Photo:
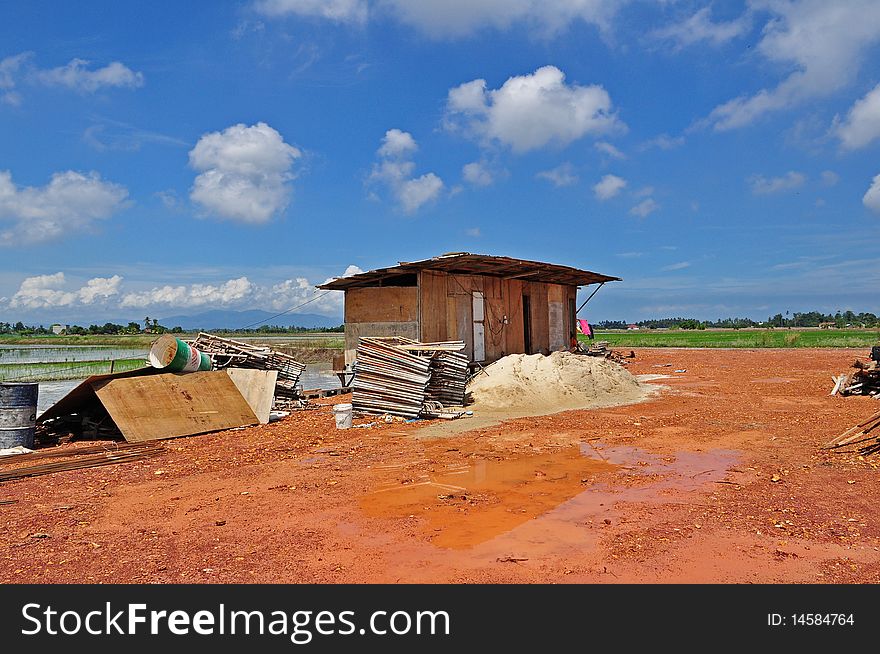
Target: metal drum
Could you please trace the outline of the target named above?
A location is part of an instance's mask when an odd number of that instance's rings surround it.
[[[34,442],[39,383],[0,383],[0,448],[7,448],[19,446],[33,448]]]

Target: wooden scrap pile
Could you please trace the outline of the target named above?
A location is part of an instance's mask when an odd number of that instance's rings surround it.
[[[459,352],[465,347],[463,342],[422,343],[401,337],[368,337],[359,339],[354,379],[352,383],[352,404],[355,411],[372,414],[389,414],[411,419],[427,413],[434,415],[446,405],[463,405],[468,366],[468,358]]]
[[[583,353],[593,356],[601,356],[605,358],[624,365],[628,364],[628,359],[636,358],[634,351],[630,351],[628,355],[625,355],[620,352],[610,349],[608,341],[599,341],[589,345]]]
[[[60,448],[56,450],[42,451],[0,458],[0,464],[11,464],[40,462],[7,470],[0,471],[0,482],[78,469],[97,467],[141,460],[162,454],[165,450],[163,445],[156,443],[131,443],[75,448]],[[61,458],[65,460],[52,460]]]
[[[298,398],[297,382],[306,366],[289,355],[264,346],[258,346],[205,333],[200,333],[191,343],[195,348],[209,355],[216,370],[231,367],[278,371],[275,396]]]
[[[853,365],[855,372],[832,377],[834,385],[830,395],[869,395],[880,400],[880,363],[874,359],[866,363],[857,359]]]
[[[841,453],[857,452],[863,456],[880,452],[880,411],[861,423],[847,430],[825,445],[824,448]]]

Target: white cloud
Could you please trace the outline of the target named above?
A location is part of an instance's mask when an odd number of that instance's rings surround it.
[[[634,192],[634,196],[637,198],[647,197],[653,195],[654,191],[655,190],[653,186],[646,186]]]
[[[37,80],[48,86],[59,86],[80,92],[93,93],[103,87],[130,88],[137,88],[144,85],[144,77],[142,73],[133,71],[120,62],[115,61],[102,68],[89,70],[85,67],[91,62],[81,59],[74,59],[64,66],[46,70],[37,71],[34,75]]]
[[[625,1],[619,0],[378,0],[378,6],[401,23],[411,26],[434,38],[467,36],[483,28],[504,30],[517,23],[527,25],[530,33],[548,37],[564,29],[577,20],[596,26],[603,33],[608,33],[615,14]]]
[[[119,287],[123,279],[120,275],[113,275],[112,277],[106,278],[95,278],[88,280],[87,284],[78,291],[79,298],[85,304],[92,304],[99,298],[105,299],[117,295],[119,291]]]
[[[827,187],[833,186],[837,184],[840,178],[840,176],[835,172],[830,170],[826,170],[821,173],[822,184]]]
[[[87,281],[86,285],[74,290],[63,290],[67,283],[64,272],[59,272],[54,274],[29,277],[23,280],[18,290],[10,300],[9,306],[13,308],[34,309],[42,308],[65,307],[77,304],[93,304],[98,298],[105,299],[112,297],[118,294],[122,277],[117,275],[107,278],[94,278]]]
[[[756,51],[774,66],[793,71],[774,88],[761,90],[754,95],[737,97],[715,108],[703,123],[712,125],[718,131],[739,128],[750,124],[767,113],[788,109],[812,99],[828,96],[851,83],[860,69],[869,48],[880,39],[880,4],[874,0],[849,0],[845,2],[828,2],[824,0],[806,0],[797,3],[778,0],[752,0],[751,9],[769,12],[772,16],[765,25]]]
[[[871,185],[863,198],[863,204],[868,208],[880,214],[880,173],[874,177]]]
[[[472,237],[477,238],[481,236],[481,230],[478,226],[473,228],[469,228],[465,230],[466,235]]]
[[[292,167],[294,161],[301,156],[300,150],[286,143],[281,135],[266,123],[261,122],[251,126],[236,124],[220,132],[211,132],[203,135],[189,154],[190,165],[201,173],[195,178],[190,195],[191,199],[218,217],[253,224],[265,223],[287,206],[291,191],[290,181],[294,178]]]
[[[261,13],[268,16],[276,16],[293,15],[324,18],[338,22],[363,23],[367,20],[368,9],[366,0],[259,0],[255,5],[257,10]]]
[[[219,285],[199,284],[155,287],[147,291],[126,293],[122,298],[120,306],[128,308],[144,307],[165,305],[169,306],[192,307],[198,307],[208,305],[228,306],[246,298],[251,297],[255,288],[246,276],[238,278],[229,280]]]
[[[630,214],[644,218],[660,208],[653,198],[647,198],[630,209]]]
[[[612,111],[612,104],[609,94],[599,85],[584,86],[566,84],[563,72],[554,66],[544,66],[533,73],[509,78],[498,90],[487,89],[486,80],[478,79],[462,84],[448,92],[445,123],[449,130],[462,129],[465,133],[485,142],[497,142],[509,146],[516,152],[524,152],[550,145],[564,146],[589,134],[599,134],[622,130],[624,126]]]
[[[670,150],[682,146],[686,140],[683,136],[675,137],[671,137],[670,135],[663,133],[641,144],[640,149],[645,150],[655,147],[664,150]]]
[[[835,119],[835,131],[841,142],[843,149],[852,150],[864,147],[880,137],[880,83],[854,104],[844,120]]]
[[[444,187],[442,179],[432,172],[414,178],[415,164],[406,157],[417,150],[417,144],[411,134],[392,128],[386,132],[382,145],[376,153],[383,159],[374,165],[368,182],[385,184],[406,214],[414,213],[425,204],[437,199]]]
[[[10,171],[0,171],[0,245],[24,245],[49,240],[71,232],[87,230],[95,221],[107,218],[126,206],[128,192],[123,186],[103,181],[96,172],[82,173],[71,171],[55,173],[47,186],[18,188],[13,182]],[[4,228],[3,224],[7,221],[12,224]]]
[[[806,176],[800,172],[790,171],[781,177],[767,178],[760,175],[754,175],[749,178],[749,182],[753,193],[757,195],[766,195],[791,190],[802,186],[806,180]]]
[[[462,169],[462,176],[465,181],[475,186],[490,186],[494,181],[494,176],[487,166],[484,161],[478,161],[465,164]]]
[[[556,188],[570,186],[576,184],[579,180],[578,176],[574,173],[573,164],[566,162],[552,169],[538,172],[535,178],[544,179],[551,182]]]
[[[751,28],[751,16],[747,13],[737,19],[726,22],[711,22],[711,7],[703,7],[691,16],[680,22],[652,31],[651,36],[657,39],[675,42],[676,50],[701,42],[706,42],[716,46],[721,45],[743,34]]]
[[[418,146],[415,140],[410,133],[395,128],[387,130],[383,139],[382,144],[377,152],[381,157],[392,158],[401,158],[406,157],[414,153],[418,150]]]
[[[594,143],[594,148],[598,151],[611,157],[617,159],[625,159],[627,156],[611,143],[602,141]]]
[[[683,261],[665,266],[660,269],[663,271],[672,271],[684,269],[690,267],[691,263],[687,261]]]
[[[626,180],[618,176],[612,174],[608,174],[601,178],[601,180],[592,187],[595,195],[599,200],[604,201],[612,198],[619,194],[620,192],[627,184]]]
[[[33,53],[29,52],[24,52],[17,55],[9,56],[0,61],[0,101],[13,106],[18,106],[21,102],[21,95],[15,90],[19,71],[27,60],[31,58]]]

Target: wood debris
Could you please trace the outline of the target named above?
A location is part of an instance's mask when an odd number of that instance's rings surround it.
[[[854,395],[868,395],[880,400],[880,361],[880,349],[872,347],[871,360],[866,363],[860,359],[856,360],[853,365],[855,372],[832,376],[833,386],[830,395],[835,395],[839,394],[843,396]]]
[[[96,467],[141,460],[161,454],[166,450],[161,444],[153,443],[137,443],[127,447],[120,447],[97,454],[79,456],[69,460],[53,461],[7,470],[0,472],[0,482],[13,480],[71,470]],[[76,451],[70,448],[64,454],[73,455]],[[32,458],[32,454],[19,456]]]
[[[880,452],[880,410],[863,422],[845,431],[825,445],[823,449],[833,450],[842,453],[857,452],[863,456]]]

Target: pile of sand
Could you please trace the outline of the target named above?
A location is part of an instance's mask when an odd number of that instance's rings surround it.
[[[610,406],[642,401],[649,393],[622,365],[601,358],[566,352],[555,352],[547,356],[518,354],[506,356],[487,367],[468,384],[476,409],[494,412],[508,412],[511,416],[538,415],[570,409]]]

